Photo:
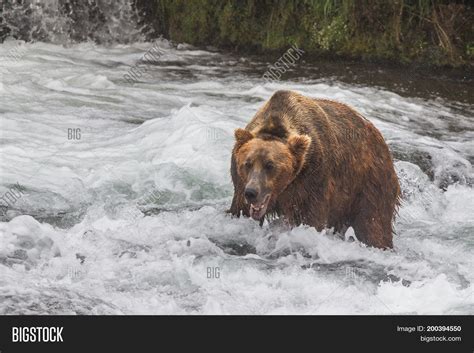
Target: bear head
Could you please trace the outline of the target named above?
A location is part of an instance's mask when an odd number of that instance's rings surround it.
[[[311,144],[311,136],[294,133],[287,133],[277,136],[260,131],[255,135],[246,129],[237,129],[235,132],[236,144],[234,149],[237,172],[244,185],[244,197],[248,205],[250,216],[256,220],[262,220],[266,213],[276,201],[278,197],[298,175],[305,164],[307,155]]]

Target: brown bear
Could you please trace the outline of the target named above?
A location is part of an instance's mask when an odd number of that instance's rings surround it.
[[[291,227],[303,224],[315,227],[319,231],[326,227],[331,228],[340,233],[352,226],[358,239],[368,245],[380,248],[392,248],[392,222],[399,204],[400,189],[390,152],[381,134],[370,121],[345,104],[325,99],[312,99],[291,91],[277,91],[257,112],[245,129],[236,129],[235,134],[236,142],[232,152],[231,173],[234,186],[234,194],[230,212],[236,216],[249,216],[263,224],[264,219],[283,218]]]

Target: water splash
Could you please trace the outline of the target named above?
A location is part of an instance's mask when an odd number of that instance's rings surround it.
[[[83,41],[91,41],[102,44],[119,43],[130,43],[142,41],[144,36],[138,24],[139,18],[136,7],[131,0],[89,0],[85,1],[73,0],[40,0],[11,1],[7,0],[3,7],[2,22],[0,22],[0,38],[7,36],[27,41],[37,41],[50,42],[58,44],[64,44]]]

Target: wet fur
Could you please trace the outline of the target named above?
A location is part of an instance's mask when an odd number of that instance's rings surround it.
[[[247,126],[236,133],[236,143],[233,150],[231,164],[231,173],[234,186],[234,195],[230,211],[234,216],[249,215],[249,207],[243,196],[245,182],[239,175],[238,155],[249,141],[277,141],[292,145],[294,175],[289,183],[269,205],[266,217],[271,218],[275,216],[283,217],[290,225],[295,226],[303,223],[314,227],[319,231],[326,227],[333,227],[337,232],[352,226],[358,239],[368,245],[380,248],[392,248],[392,223],[399,201],[400,189],[389,150],[381,134],[372,124],[353,109],[342,103],[321,99],[312,99],[290,91],[277,91],[259,110]],[[294,140],[309,138],[310,144],[307,150],[301,150],[303,141]]]

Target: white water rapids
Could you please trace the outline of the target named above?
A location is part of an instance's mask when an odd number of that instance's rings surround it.
[[[9,40],[0,45],[0,83],[1,155],[0,192],[2,196],[18,183],[24,190],[11,207],[3,208],[0,226],[0,314],[387,314],[473,314],[474,192],[472,188],[474,151],[474,122],[472,106],[457,102],[405,97],[379,87],[345,84],[334,79],[298,80],[264,83],[253,61],[161,41],[157,42],[163,53],[157,65],[147,66],[147,73],[133,86],[122,79],[153,43],[117,44],[103,47],[89,43],[63,45]],[[303,226],[287,232],[243,218],[235,220],[225,213],[233,196],[229,170],[234,129],[245,125],[264,101],[277,89],[293,89],[308,96],[335,99],[355,107],[379,128],[395,154],[404,200],[395,226],[394,251],[378,250]]]

